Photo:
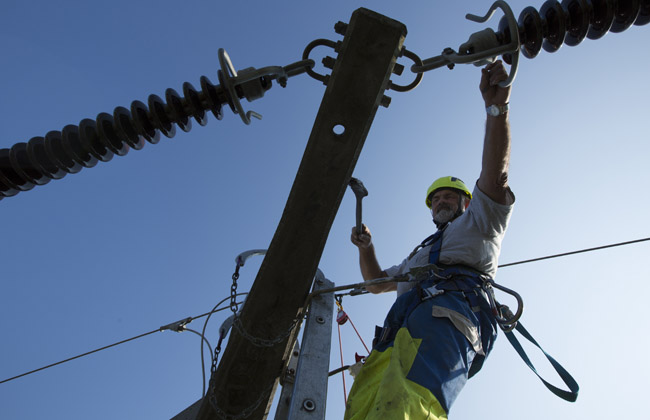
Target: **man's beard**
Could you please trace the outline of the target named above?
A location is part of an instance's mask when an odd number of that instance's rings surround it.
[[[444,205],[445,206],[441,206],[437,209],[433,218],[434,222],[438,225],[444,224],[449,222],[455,218],[456,214],[456,210],[448,206]]]

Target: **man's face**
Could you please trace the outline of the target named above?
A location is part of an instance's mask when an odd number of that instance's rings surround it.
[[[435,192],[431,197],[431,209],[434,221],[437,223],[446,223],[452,220],[458,211],[459,207],[460,194],[450,189],[442,189]]]

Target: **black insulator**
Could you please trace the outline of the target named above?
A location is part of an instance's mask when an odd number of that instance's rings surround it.
[[[650,22],[650,0],[562,0],[561,3],[555,0],[547,0],[538,11],[532,7],[526,7],[521,13],[517,22],[522,54],[528,58],[533,58],[539,53],[540,47],[549,52],[555,52],[565,43],[570,46],[578,45],[584,38],[595,39],[601,38],[609,31],[620,32],[628,28],[633,24],[638,25],[644,25]],[[505,16],[499,23],[498,39],[503,45],[509,40],[509,31]],[[508,56],[504,54],[504,58],[508,62]]]
[[[591,8],[591,4],[586,0],[563,0],[561,4],[568,18],[567,21],[567,29],[564,41],[568,46],[575,46],[582,42],[588,33],[592,11]]]
[[[118,137],[113,128],[114,122],[112,115],[105,113],[99,113],[96,119],[97,131],[99,140],[105,147],[118,156],[123,156],[127,154],[129,150],[129,146]]]
[[[114,125],[113,127],[118,137],[124,140],[129,147],[138,150],[143,149],[145,142],[144,136],[139,136],[134,126],[132,116],[129,110],[120,106],[114,109],[113,116]]]
[[[550,52],[556,52],[561,46],[565,38],[567,26],[565,13],[560,3],[555,0],[547,0],[542,6],[540,10],[540,15],[542,18],[544,30],[544,40],[542,46],[545,51]]]
[[[45,139],[42,137],[34,137],[27,142],[27,152],[36,168],[40,169],[45,176],[51,179],[59,179],[64,177],[67,172],[60,168],[53,162],[51,157],[47,153],[45,145]]]
[[[591,2],[592,10],[592,16],[589,30],[587,34],[588,38],[593,40],[598,39],[605,35],[610,29],[614,20],[614,12],[616,4],[616,0],[588,0]]]
[[[142,149],[146,141],[154,144],[160,142],[160,133],[168,137],[173,137],[176,131],[175,124],[185,131],[190,131],[192,117],[201,125],[205,125],[207,121],[206,110],[210,109],[217,119],[223,119],[222,104],[229,103],[234,110],[234,102],[227,91],[220,86],[213,85],[205,75],[201,79],[201,91],[196,90],[189,82],[183,84],[183,98],[173,89],[166,89],[164,102],[158,95],[149,95],[146,106],[142,101],[133,101],[129,109],[120,106],[115,108],[112,114],[102,112],[94,119],[83,119],[78,126],[72,125],[65,126],[62,131],[50,131],[43,137],[34,137],[26,143],[17,143],[9,149],[0,149],[0,198],[13,196],[18,193],[63,177],[67,174],[79,172],[82,168],[95,166],[98,161],[109,162],[115,155],[124,156],[131,148],[137,150]],[[260,80],[261,89],[265,91],[271,88],[271,81],[265,77]],[[242,89],[236,85],[235,92],[239,98],[246,97]]]
[[[66,152],[71,158],[84,167],[88,168],[93,167],[97,164],[98,160],[84,145],[81,141],[79,134],[79,128],[74,125],[66,125],[62,131],[62,144]]]
[[[497,38],[502,45],[508,44],[512,42],[512,34],[511,36],[508,20],[506,16],[503,16],[500,21],[498,27],[497,34]],[[505,62],[510,65],[512,64],[512,53],[505,53],[502,57]]]
[[[227,102],[231,108],[233,113],[237,113],[233,100],[220,100],[219,96],[216,91],[215,87],[205,75],[200,78],[200,84],[203,91],[209,107],[215,117],[220,121],[223,117],[222,108],[221,103]],[[218,72],[221,87],[224,86],[223,79],[222,81],[221,71]]]
[[[524,9],[521,13],[518,20],[518,24],[520,35],[521,51],[524,56],[528,58],[534,58],[541,51],[543,40],[543,31],[542,20],[537,10],[533,7],[529,6]]]
[[[191,121],[183,106],[183,104],[180,96],[173,88],[168,88],[165,92],[165,99],[168,105],[168,110],[171,118],[182,130],[186,132],[190,131],[191,127]]]
[[[68,173],[78,173],[82,168],[81,164],[74,161],[68,154],[64,148],[62,142],[62,133],[58,131],[51,131],[46,134],[44,141],[45,149],[51,163],[52,163],[58,168]]]
[[[20,142],[13,146],[9,151],[10,164],[13,170],[18,173],[19,176],[31,183],[35,185],[43,185],[49,182],[51,179],[43,175],[41,170],[37,166],[31,159],[27,151],[28,144]]]
[[[148,109],[146,105],[140,101],[132,101],[131,108],[131,113],[133,118],[132,122],[136,132],[142,136],[147,141],[153,144],[157,144],[160,139],[160,134],[151,123],[148,116]]]
[[[114,157],[114,153],[102,144],[99,140],[95,121],[90,119],[83,119],[79,125],[79,137],[86,150],[99,160],[103,162],[108,162]]]
[[[15,170],[11,164],[10,153],[10,149],[2,149],[0,152],[0,195],[9,196],[15,195],[21,191],[26,191],[34,187],[36,185],[29,181],[24,177],[23,177]]]
[[[183,85],[183,94],[186,100],[186,105],[188,108],[190,115],[192,115],[199,125],[204,126],[207,124],[207,119],[205,110],[201,103],[201,101],[198,93],[192,85],[192,84],[186,81]]]
[[[618,0],[615,11],[614,21],[609,31],[616,33],[621,32],[629,28],[636,20],[640,12],[641,7],[640,0]]]
[[[154,128],[158,129],[164,135],[169,138],[175,137],[175,127],[172,121],[167,115],[165,111],[165,103],[158,95],[153,94],[148,97],[148,104],[150,112],[149,116]]]
[[[648,24],[650,21],[650,0],[641,0],[639,15],[638,15],[636,20],[633,24],[638,26]]]

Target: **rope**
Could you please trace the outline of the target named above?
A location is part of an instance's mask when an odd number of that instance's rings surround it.
[[[355,326],[350,317],[348,315],[348,320],[352,326],[357,335],[362,343],[368,354],[370,354],[370,351],[368,347],[362,338]]]
[[[339,344],[340,352],[341,364],[342,368],[344,366],[343,353],[342,344],[341,333],[340,324],[337,323],[338,331]],[[343,389],[344,403],[346,407],[347,405],[347,394],[345,376],[345,371],[343,370],[341,371],[342,375]]]

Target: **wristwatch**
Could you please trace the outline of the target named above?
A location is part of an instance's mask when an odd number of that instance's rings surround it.
[[[503,105],[496,105],[494,104],[487,107],[486,106],[486,111],[489,116],[491,116],[496,117],[504,114],[508,112],[509,108],[509,104],[507,103]]]

